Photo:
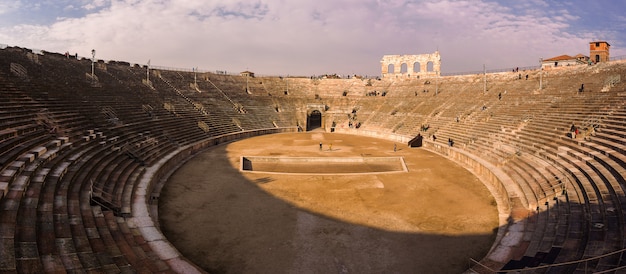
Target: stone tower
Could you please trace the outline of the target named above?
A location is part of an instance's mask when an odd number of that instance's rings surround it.
[[[610,57],[609,55],[609,51],[610,45],[608,42],[604,41],[595,41],[589,43],[590,47],[590,54],[589,56],[592,61],[596,63],[601,62],[608,62]]]

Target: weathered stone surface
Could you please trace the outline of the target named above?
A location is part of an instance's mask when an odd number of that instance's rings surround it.
[[[384,55],[381,61],[381,71],[382,78],[407,78],[423,76],[435,76],[440,74],[441,57],[438,51],[431,54],[409,55]],[[432,62],[432,69],[428,71],[428,63]],[[406,71],[402,73],[402,64],[406,65]],[[413,68],[418,65],[419,67],[419,71],[417,71]]]

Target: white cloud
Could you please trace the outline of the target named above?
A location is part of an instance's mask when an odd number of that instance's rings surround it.
[[[90,1],[82,5],[82,9],[83,8],[86,10],[95,10],[104,7],[108,6],[110,1],[106,0],[92,0],[94,1]]]
[[[385,54],[411,54],[430,53],[439,48],[442,55],[444,71],[464,71],[482,69],[482,63],[491,68],[537,65],[540,57],[547,58],[562,54],[586,53],[588,38],[585,34],[567,32],[570,24],[578,18],[566,10],[559,10],[558,15],[541,12],[547,5],[545,1],[515,2],[526,8],[504,6],[493,2],[465,1],[404,1],[400,0],[300,1],[275,0],[253,1],[152,0],[148,1],[126,0],[95,0],[78,6],[94,11],[80,18],[64,18],[49,26],[22,26],[0,29],[0,39],[9,40],[12,44],[62,52],[67,50],[87,56],[92,48],[96,48],[100,58],[140,62],[150,59],[157,65],[236,71],[249,69],[261,74],[299,74],[303,75],[329,73],[376,75],[380,73],[380,58]]]
[[[0,15],[10,13],[18,9],[22,6],[22,2],[20,1],[18,1],[4,0],[0,1]]]

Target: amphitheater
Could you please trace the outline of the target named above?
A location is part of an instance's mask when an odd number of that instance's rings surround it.
[[[124,62],[69,58],[61,54],[8,46],[0,50],[0,271],[4,273],[201,273],[209,272],[298,273],[387,273],[451,272],[444,264],[460,265],[465,273],[626,273],[626,222],[622,204],[626,205],[626,82],[626,61],[621,60],[584,66],[522,71],[527,80],[512,72],[448,76],[329,79],[321,77],[254,77],[205,72],[149,68]],[[489,194],[484,200],[496,214],[492,233],[483,234],[489,240],[484,251],[431,262],[431,268],[354,269],[349,264],[330,269],[222,269],[206,267],[182,254],[176,241],[164,234],[159,213],[169,209],[166,198],[184,200],[186,196],[168,194],[173,180],[195,161],[207,161],[238,177],[255,199],[287,210],[298,205],[257,190],[271,188],[279,173],[286,173],[270,161],[312,162],[321,161],[334,167],[328,174],[296,164],[289,171],[319,173],[329,182],[341,181],[341,163],[367,161],[367,157],[390,156],[355,169],[359,173],[379,172],[362,178],[388,178],[385,184],[410,178],[401,172],[414,172],[422,154],[446,163],[436,165],[456,166],[472,175]],[[479,207],[463,203],[476,186],[440,200],[466,208],[470,214]],[[314,216],[356,231],[374,230],[336,216]],[[433,225],[418,237],[442,243],[450,239],[437,235],[438,226]],[[351,139],[379,149],[352,153]],[[210,172],[204,176],[224,181],[232,180]],[[267,147],[247,144],[264,137]],[[233,157],[227,154],[247,145],[247,149]],[[574,139],[569,129],[573,124],[580,129]],[[237,199],[212,195],[216,200]],[[226,183],[211,185],[205,187],[227,187]],[[381,230],[374,236],[393,233]],[[256,226],[255,219],[243,224]],[[287,155],[289,147],[298,154]],[[272,251],[255,251],[261,256]],[[223,210],[237,213],[237,207]],[[458,244],[458,252],[468,247]]]

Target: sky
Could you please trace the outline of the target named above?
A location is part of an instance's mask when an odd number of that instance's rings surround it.
[[[263,75],[299,75],[304,76],[328,74],[373,76],[381,74],[382,55],[399,54],[425,54],[440,51],[442,73],[482,71],[484,65],[488,70],[539,65],[540,60],[562,55],[589,54],[589,41],[607,41],[611,46],[611,57],[626,55],[626,1],[618,0],[524,0],[520,1],[496,0],[268,0],[145,0],[0,0],[0,44],[63,53],[68,52],[91,57],[91,50],[96,49],[96,59],[121,61],[158,66],[236,73],[247,70]]]

